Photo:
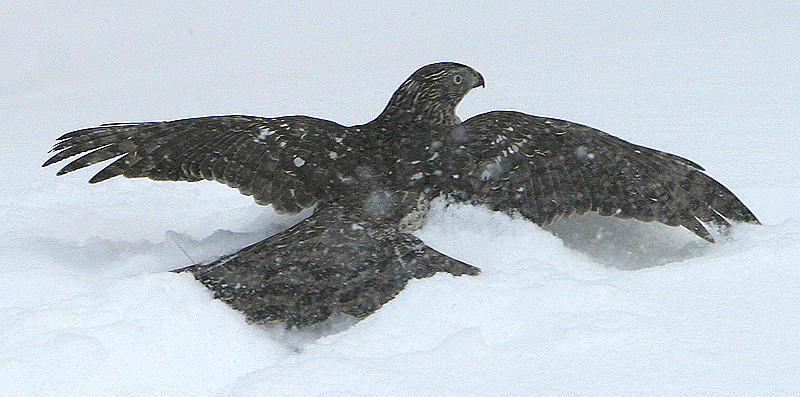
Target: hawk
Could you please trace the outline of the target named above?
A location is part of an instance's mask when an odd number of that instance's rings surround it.
[[[519,215],[543,227],[560,218],[591,213],[685,227],[704,240],[714,241],[706,226],[730,227],[729,221],[759,223],[756,217],[733,193],[703,172],[704,168],[688,159],[634,144],[581,124],[511,111],[490,111],[460,122],[454,108],[471,89],[484,86],[484,78],[472,68],[455,62],[429,64],[414,72],[394,93],[382,113],[364,125],[348,126],[308,116],[262,117],[236,115],[203,117],[164,122],[117,123],[79,130],[60,136],[52,151],[56,152],[43,167],[83,153],[60,170],[58,176],[107,160],[116,159],[90,179],[91,184],[117,176],[175,181],[215,180],[234,188],[281,213],[295,213],[316,205],[313,214],[289,229],[215,261],[174,270],[191,273],[221,299],[255,323],[284,322],[287,327],[304,327],[325,321],[334,315],[368,316],[400,292],[411,278],[425,278],[442,271],[457,275],[477,275],[481,270],[435,251],[411,233],[422,225],[431,200],[442,195],[452,202],[483,205],[497,211]]]

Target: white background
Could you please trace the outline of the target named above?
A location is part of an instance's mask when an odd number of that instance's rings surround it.
[[[0,3],[0,200],[0,395],[775,395],[800,393],[800,223],[800,136],[800,7],[797,2],[592,2],[394,2],[367,6],[359,2],[296,2],[283,6],[207,1],[155,5],[148,2],[9,2]],[[337,333],[283,332],[280,327],[252,327],[190,277],[165,271],[191,263],[175,244],[179,244],[196,260],[208,260],[256,241],[298,219],[281,217],[229,188],[209,182],[176,183],[116,178],[94,186],[85,183],[99,167],[56,178],[54,167],[40,168],[55,138],[69,131],[108,122],[164,120],[214,114],[311,115],[351,125],[366,122],[379,113],[396,87],[419,66],[436,61],[457,61],[478,69],[486,79],[486,88],[472,91],[457,110],[462,119],[491,109],[509,109],[577,121],[637,143],[691,158],[737,194],[762,219],[763,226],[739,225],[728,239],[712,246],[679,229],[589,216],[564,221],[547,230],[479,208],[437,206],[419,236],[435,248],[483,269],[481,277],[438,276],[411,282],[406,290],[374,315]]]

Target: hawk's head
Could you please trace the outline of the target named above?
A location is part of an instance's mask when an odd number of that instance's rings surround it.
[[[446,125],[458,124],[459,120],[455,114],[455,107],[470,90],[479,86],[484,86],[484,79],[477,71],[465,65],[449,62],[443,62],[427,65],[417,70],[396,90],[386,108],[378,119],[390,119],[398,121],[407,121]]]

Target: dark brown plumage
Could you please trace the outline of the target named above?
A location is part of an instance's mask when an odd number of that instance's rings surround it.
[[[729,220],[758,223],[756,218],[729,190],[702,172],[703,168],[687,159],[633,144],[580,124],[506,111],[487,112],[460,123],[453,110],[468,91],[484,84],[482,75],[469,67],[454,63],[434,63],[418,70],[397,89],[383,113],[365,125],[345,127],[333,122],[304,116],[268,118],[248,116],[217,116],[162,122],[111,124],[72,132],[60,137],[46,166],[85,152],[60,170],[59,175],[110,159],[117,158],[89,181],[95,183],[118,175],[177,181],[216,180],[235,188],[264,205],[272,204],[277,212],[294,213],[317,204],[314,214],[286,231],[216,261],[177,270],[191,272],[221,299],[245,313],[252,322],[285,321],[288,326],[308,326],[340,313],[361,318],[373,312],[403,289],[409,279],[427,277],[437,272],[476,275],[480,270],[438,253],[409,233],[422,225],[429,201],[443,194],[453,201],[484,205],[501,212],[518,213],[544,227],[559,218],[591,212],[685,227],[708,241],[714,241],[704,224],[727,227]]]

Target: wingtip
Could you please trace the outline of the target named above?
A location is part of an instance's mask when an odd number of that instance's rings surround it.
[[[105,175],[101,172],[91,178],[88,182],[88,183],[93,184],[95,184],[106,180],[110,178],[112,176],[109,176]]]
[[[58,161],[59,161],[56,157],[55,155],[47,160],[42,164],[42,167],[46,167],[55,163]]]
[[[763,224],[760,221],[751,210],[742,204],[744,207],[746,211],[744,211],[740,214],[739,219],[733,219],[735,220],[747,223],[755,224],[759,225]]]

